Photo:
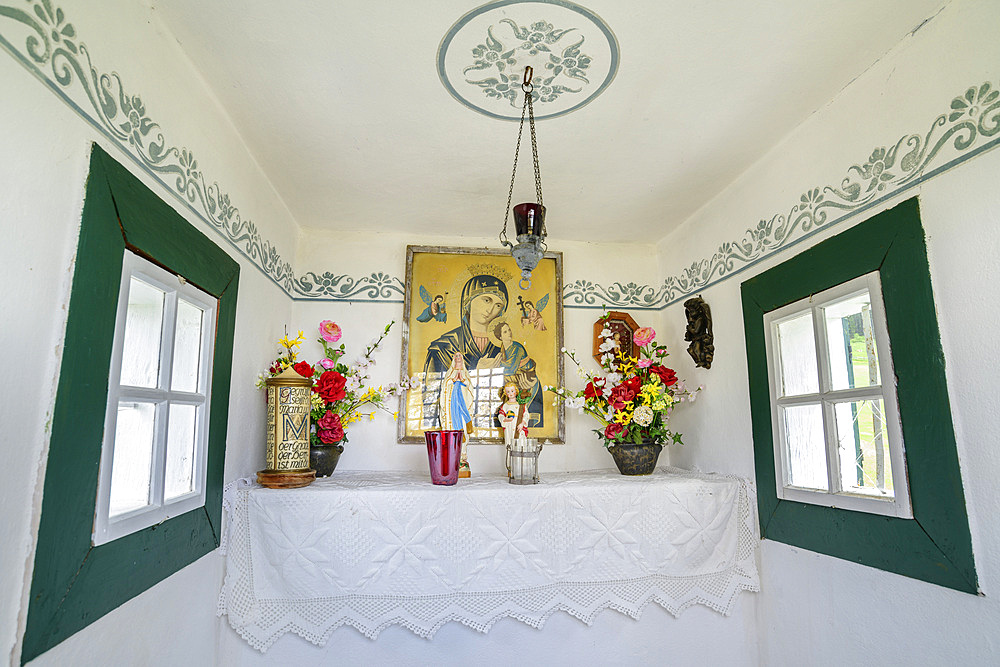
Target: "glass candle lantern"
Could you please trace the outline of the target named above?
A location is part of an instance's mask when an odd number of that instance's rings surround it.
[[[539,483],[538,468],[538,458],[542,447],[535,438],[519,438],[507,447],[506,462],[509,483],[521,485],[534,484]]]

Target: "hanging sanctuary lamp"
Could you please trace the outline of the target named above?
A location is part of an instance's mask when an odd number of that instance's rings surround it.
[[[532,83],[533,67],[526,66],[521,87],[524,94],[524,99],[505,214],[504,225],[499,237],[502,244],[509,249],[516,263],[521,270],[521,278],[519,285],[523,291],[531,287],[531,273],[538,264],[547,248],[545,243],[546,231],[544,220],[545,216],[545,208],[543,204],[532,95],[533,87]],[[507,225],[511,210],[511,204],[518,159],[526,112],[529,122],[537,203],[520,203],[513,207],[515,229],[517,244],[510,242],[507,235]]]

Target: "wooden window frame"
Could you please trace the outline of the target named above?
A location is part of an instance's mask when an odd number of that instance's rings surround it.
[[[221,536],[221,508],[239,264],[95,144],[92,152],[74,271],[65,340],[52,423],[26,625],[21,657],[23,664],[217,547]],[[219,300],[213,366],[206,485],[205,505],[95,548],[92,539],[113,340],[124,254],[126,248],[185,278]]]
[[[944,367],[943,357],[917,200],[913,198],[877,215],[742,283],[742,296],[761,537],[969,593],[979,592]],[[906,519],[801,503],[777,497],[764,314],[877,269],[880,275],[903,437],[905,444],[913,518]]]

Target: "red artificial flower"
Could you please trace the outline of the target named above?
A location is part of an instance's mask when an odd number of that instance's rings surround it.
[[[317,428],[324,430],[334,430],[338,428],[342,428],[341,417],[331,411],[327,410],[323,417],[317,420]]]
[[[342,399],[346,396],[346,378],[336,371],[326,370],[319,378],[313,387],[313,391],[318,394],[327,402],[333,402]]]
[[[585,398],[589,400],[601,397],[604,395],[603,388],[596,386],[591,380],[584,389],[584,394]]]
[[[297,373],[306,378],[311,378],[314,373],[313,367],[307,362],[303,361],[295,364],[292,366]]]
[[[657,376],[665,386],[670,386],[677,383],[678,379],[674,370],[665,367],[661,365],[654,365],[650,367],[650,372]]]
[[[318,430],[318,438],[325,444],[335,444],[344,438],[344,432],[342,428],[339,427],[336,429],[323,430],[325,429]]]
[[[639,392],[641,388],[641,379],[637,376],[633,376],[626,380],[620,385],[625,387],[634,394]]]
[[[608,400],[609,404],[613,406],[615,410],[619,410],[623,409],[625,405],[633,400],[636,396],[636,392],[629,389],[625,384],[622,384],[617,386],[612,390]]]
[[[610,440],[613,440],[620,436],[625,430],[625,426],[621,424],[617,423],[611,423],[607,425],[604,433],[606,438]]]

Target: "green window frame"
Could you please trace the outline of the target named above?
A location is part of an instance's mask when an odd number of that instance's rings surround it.
[[[760,529],[761,537],[973,594],[979,591],[945,374],[945,362],[939,335],[918,203],[915,197],[877,215],[744,282],[741,286],[747,356]],[[764,314],[873,271],[879,271],[889,335],[913,514],[912,520],[778,499],[777,495]]]
[[[218,547],[221,534],[221,508],[239,264],[96,145],[91,154],[61,366],[51,431],[41,513],[21,660],[27,662],[160,581]],[[123,259],[126,248],[181,276],[219,300],[211,396],[205,505],[158,524],[97,547],[91,544],[116,313]]]

